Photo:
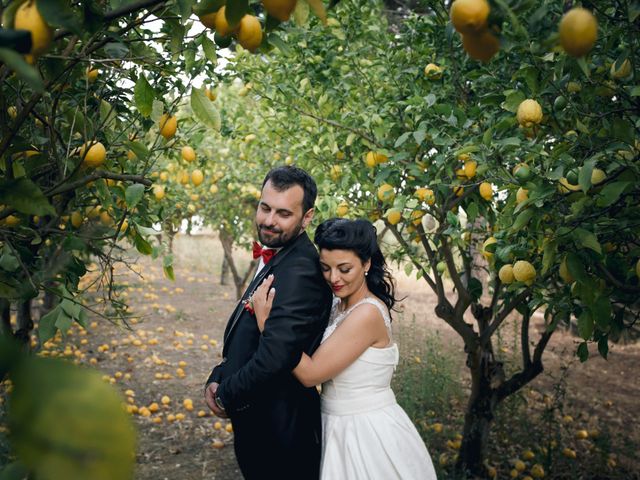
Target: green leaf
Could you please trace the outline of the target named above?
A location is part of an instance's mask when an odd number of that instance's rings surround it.
[[[605,359],[607,359],[608,353],[608,335],[603,335],[598,341],[598,350],[601,356]]]
[[[574,238],[576,243],[580,244],[585,247],[589,248],[595,251],[600,254],[602,253],[601,247],[599,243],[595,234],[585,229],[580,228],[576,228],[574,232]]]
[[[176,281],[175,280],[174,270],[172,266],[167,266],[169,267],[163,267],[163,271],[166,278],[172,281]]]
[[[0,268],[7,272],[13,272],[20,268],[20,263],[11,250],[7,245],[3,250],[2,256],[0,256]]]
[[[36,0],[37,8],[39,12],[49,25],[66,28],[76,34],[81,35],[83,33],[80,19],[71,7],[71,3],[67,0]]]
[[[417,145],[421,145],[422,143],[426,137],[426,132],[423,130],[419,130],[412,133]]]
[[[586,78],[590,78],[590,66],[587,62],[585,56],[578,58],[576,61]]]
[[[214,42],[207,37],[205,35],[202,40],[202,46],[205,56],[213,65],[217,65],[217,59],[216,46]]]
[[[588,346],[586,342],[582,342],[578,347],[577,352],[577,354],[581,362],[585,362],[588,359],[589,355]]]
[[[594,326],[594,322],[592,317],[590,313],[585,309],[580,315],[577,320],[578,324],[578,331],[581,338],[585,340],[589,340],[593,334]]]
[[[555,241],[551,241],[544,244],[542,265],[544,266],[541,271],[541,275],[545,275],[549,271],[550,267],[554,264],[556,256],[557,246]]]
[[[38,328],[38,337],[41,344],[52,338],[55,335],[56,329],[55,325],[58,317],[62,311],[61,307],[62,306],[58,305],[49,312],[40,318]]]
[[[0,182],[0,203],[14,208],[18,211],[22,213],[34,215],[55,215],[56,211],[37,185],[27,178],[21,177],[21,178]]]
[[[155,98],[155,92],[147,80],[143,72],[139,77],[134,88],[134,99],[136,106],[141,114],[145,117],[149,117],[152,112],[153,102]]]
[[[24,478],[28,478],[29,472],[27,468],[23,465],[17,461],[4,466],[0,472],[0,480],[23,480]]]
[[[202,89],[197,89],[193,88],[191,95],[191,107],[195,115],[201,122],[217,131],[219,131],[221,127],[221,120],[220,113],[206,95]]]
[[[609,298],[605,296],[599,296],[591,306],[594,319],[597,326],[603,331],[607,331],[610,325],[612,311],[611,302]]]
[[[37,70],[33,66],[28,64],[21,55],[12,50],[5,48],[0,48],[0,63],[4,63],[12,70],[35,91],[38,93],[44,93],[44,83]]]
[[[182,18],[182,22],[185,23],[189,18],[191,14],[192,8],[193,0],[177,0],[177,6],[178,4],[180,14]]]
[[[572,277],[578,281],[585,281],[587,277],[585,269],[580,258],[577,254],[573,252],[569,252],[566,257],[566,261],[568,270]]]
[[[512,90],[504,93],[507,95],[505,101],[501,104],[502,108],[508,111],[513,113],[517,112],[519,106],[526,98],[525,94],[519,90]]]
[[[615,118],[612,122],[611,135],[612,133],[613,138],[623,141],[630,145],[633,145],[635,140],[635,131],[634,127],[632,123],[626,120],[619,118]]]
[[[606,184],[602,189],[599,194],[596,204],[599,207],[606,207],[611,205],[615,203],[623,192],[631,183],[627,181],[620,181]]]
[[[155,230],[152,228],[143,226],[136,223],[135,224],[136,228],[139,232],[140,233],[144,235],[161,235],[163,231],[159,230]]]
[[[146,160],[149,155],[149,151],[147,147],[143,143],[136,141],[128,141],[127,144],[129,148],[133,151],[137,158],[137,159],[142,161]]]
[[[107,102],[101,99],[99,108],[100,114],[100,122],[103,127],[109,127],[113,128],[115,126],[115,122],[117,113],[114,107]]]
[[[591,186],[591,176],[598,157],[593,157],[586,161],[585,161],[583,166],[579,172],[579,184],[585,194]]]
[[[125,198],[127,205],[130,209],[136,206],[142,198],[145,190],[145,186],[141,184],[134,184],[127,187],[125,191]]]
[[[197,16],[201,16],[206,14],[215,12],[219,10],[221,6],[225,5],[225,0],[202,0],[193,6],[192,10]]]
[[[230,28],[235,28],[239,23],[243,16],[247,13],[249,4],[248,0],[231,0],[226,3],[225,10],[225,16]]]
[[[293,51],[289,45],[281,39],[279,35],[275,33],[270,33],[267,38],[267,42],[275,46],[285,55],[290,55]],[[298,6],[301,2],[298,2]]]
[[[144,255],[150,255],[153,251],[152,247],[148,241],[143,238],[140,234],[136,232],[134,236],[134,243],[137,250]]]
[[[534,212],[531,208],[523,211],[519,214],[510,229],[512,232],[516,232],[523,228],[529,221],[533,216]]]
[[[397,148],[404,144],[409,137],[411,136],[412,132],[406,132],[399,136],[394,145],[394,148]]]

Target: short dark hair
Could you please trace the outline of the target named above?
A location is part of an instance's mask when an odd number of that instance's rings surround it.
[[[389,310],[393,309],[398,300],[395,296],[395,286],[393,278],[388,268],[384,257],[377,242],[377,231],[370,221],[362,219],[351,220],[340,218],[333,218],[325,221],[316,228],[314,240],[319,249],[334,250],[349,250],[356,254],[364,264],[369,259],[371,262],[366,281],[368,289],[386,304]]]
[[[278,191],[283,191],[288,189],[295,185],[299,185],[303,190],[304,194],[303,199],[303,213],[306,213],[309,209],[313,208],[317,195],[317,187],[313,178],[305,171],[299,167],[287,165],[274,168],[268,172],[263,181],[262,190],[267,182],[270,181],[274,188]]]

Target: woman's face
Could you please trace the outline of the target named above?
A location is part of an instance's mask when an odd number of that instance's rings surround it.
[[[352,250],[332,250],[320,249],[320,265],[325,279],[332,288],[334,295],[342,299],[348,297],[360,289],[365,281],[365,272],[370,268],[370,260],[363,263],[357,255]]]

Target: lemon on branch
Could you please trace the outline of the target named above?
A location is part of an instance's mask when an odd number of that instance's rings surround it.
[[[160,133],[165,139],[169,139],[173,137],[177,130],[177,119],[175,116],[171,116],[167,114],[163,114],[159,121],[159,125]]]
[[[623,79],[629,76],[632,72],[631,65],[629,59],[625,59],[616,69],[616,62],[612,63],[610,70],[610,75],[612,79],[618,80]]]
[[[223,37],[227,37],[228,36],[236,31],[238,27],[236,25],[234,28],[230,27],[225,14],[226,8],[225,6],[222,6],[218,12],[215,18],[215,25],[216,33]]]
[[[296,6],[297,0],[262,0],[262,4],[269,15],[283,22],[288,21],[290,17]]]
[[[385,183],[379,187],[377,192],[377,196],[380,201],[389,203],[393,201],[395,197],[395,192],[393,186]]]
[[[598,27],[596,18],[590,11],[581,7],[575,7],[568,11],[562,18],[559,27],[560,42],[564,50],[570,55],[576,57],[581,57],[590,51],[593,47],[596,41]]]
[[[486,0],[456,0],[451,4],[450,17],[454,27],[460,34],[468,34],[479,33],[487,28],[487,22],[490,11],[490,6]]]
[[[191,180],[195,187],[199,186],[202,183],[204,179],[204,175],[202,171],[198,169],[195,169],[191,174]]]
[[[30,52],[31,55],[39,55],[46,51],[52,40],[53,36],[53,32],[51,28],[44,19],[37,8],[36,0],[27,0],[16,11],[14,21],[14,29],[19,30],[28,30],[31,34],[32,44]]]
[[[464,49],[471,58],[487,63],[500,49],[500,42],[496,36],[489,30],[485,30],[479,33],[470,33],[462,35],[462,44]]]
[[[523,282],[528,285],[532,285],[536,277],[536,271],[533,265],[527,261],[521,260],[516,262],[513,266],[513,270],[514,278],[518,281]]]
[[[479,187],[479,192],[481,197],[486,200],[488,201],[492,200],[493,196],[493,189],[491,184],[487,182],[482,182]]]
[[[395,225],[399,223],[402,217],[402,212],[398,209],[391,209],[386,212],[385,216],[387,220],[391,225]]]
[[[433,80],[437,80],[441,78],[443,73],[443,68],[433,63],[429,63],[424,69],[424,73],[426,77]]]
[[[342,201],[338,206],[336,210],[336,214],[340,217],[344,217],[348,214],[349,210],[349,205],[346,201]]]
[[[184,160],[188,162],[193,162],[196,158],[196,153],[194,149],[192,147],[188,146],[184,146],[181,151],[181,155]]]
[[[513,282],[515,278],[513,271],[513,264],[505,264],[499,269],[498,276],[501,282],[505,284],[509,284]]]
[[[526,99],[518,105],[517,114],[517,119],[519,124],[523,127],[528,128],[541,122],[543,115],[541,106],[536,100],[530,99]]]
[[[215,29],[215,22],[218,11],[213,12],[209,13],[203,15],[199,17],[200,22],[206,27],[211,29]]]
[[[83,165],[94,168],[101,166],[104,162],[106,158],[106,150],[104,146],[101,142],[97,142],[91,143],[88,142],[80,148],[80,155],[83,159]],[[88,147],[88,151],[84,152]]]
[[[237,37],[239,43],[246,49],[252,52],[258,48],[262,42],[263,35],[262,32],[262,27],[258,18],[252,15],[244,15],[240,22]]]

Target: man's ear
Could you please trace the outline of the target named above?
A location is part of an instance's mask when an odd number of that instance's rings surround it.
[[[313,218],[314,214],[314,208],[311,208],[304,214],[302,222],[302,227],[305,228],[310,224]]]

